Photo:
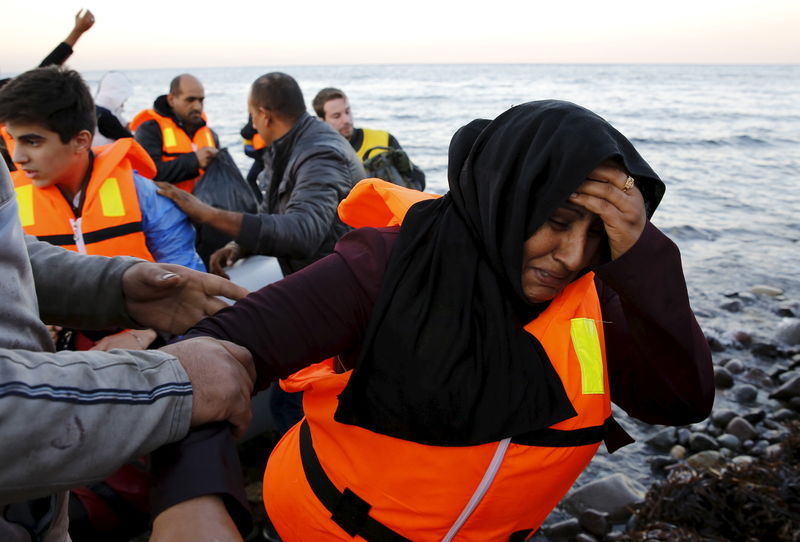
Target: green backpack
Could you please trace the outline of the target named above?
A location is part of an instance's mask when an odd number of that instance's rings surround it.
[[[365,152],[363,165],[368,177],[376,177],[400,186],[420,190],[425,190],[425,174],[421,169],[412,163],[405,151],[383,146],[377,146],[369,149]],[[370,158],[374,150],[379,152]]]

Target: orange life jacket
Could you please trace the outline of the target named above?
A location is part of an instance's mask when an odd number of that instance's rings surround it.
[[[12,172],[21,221],[24,231],[44,241],[84,254],[110,256],[125,255],[155,261],[147,247],[142,227],[142,215],[133,177],[133,170],[146,177],[155,176],[155,165],[145,150],[131,138],[123,138],[111,144],[92,148],[95,154],[91,177],[87,185],[81,217],[76,217],[69,202],[55,185],[42,188],[35,187],[23,171]]]
[[[14,148],[14,144],[15,144],[14,140],[7,131],[4,124],[0,122],[0,136],[4,142],[7,150],[10,157],[13,157]]]
[[[286,433],[270,455],[262,487],[266,511],[284,541],[325,540],[466,540],[483,541],[521,539],[539,526],[593,457],[602,439],[604,425],[611,412],[600,305],[592,272],[568,285],[526,329],[540,341],[560,377],[577,415],[546,429],[494,443],[461,447],[441,447],[417,444],[333,421],[338,399],[352,372],[336,374],[329,363],[316,364],[291,376],[283,385],[294,391],[304,390],[305,419]],[[400,191],[408,191],[407,204],[420,200],[420,192],[370,179],[361,182],[343,204],[347,217],[358,214],[360,196],[367,194],[364,207],[368,216],[379,216],[379,193],[389,194],[383,209],[385,219],[392,204],[399,209]],[[375,226],[387,225],[380,219]]]
[[[249,152],[256,151],[260,150],[266,147],[266,143],[259,133],[253,135],[252,139],[243,139],[243,144],[245,148],[245,152]]]
[[[197,130],[191,140],[185,131],[177,125],[173,119],[162,115],[151,108],[138,113],[130,123],[130,128],[134,133],[145,121],[154,120],[159,124],[162,136],[162,161],[172,161],[180,154],[194,153],[199,148],[215,146],[212,130],[205,125]],[[204,169],[199,169],[199,175],[195,178],[175,183],[177,187],[191,193],[197,181],[204,173]],[[206,122],[206,117],[203,112],[202,118]]]

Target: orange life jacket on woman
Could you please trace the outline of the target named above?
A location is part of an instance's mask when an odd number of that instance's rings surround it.
[[[125,255],[155,261],[147,247],[142,227],[142,215],[133,177],[133,170],[146,177],[155,176],[155,164],[143,148],[131,138],[123,138],[111,144],[93,148],[95,155],[90,179],[87,184],[81,216],[77,218],[70,204],[55,184],[44,188],[35,187],[23,171],[12,172],[21,222],[25,232],[35,236],[39,239],[84,254],[110,256]]]
[[[595,454],[611,412],[600,305],[592,272],[569,284],[526,329],[542,343],[578,415],[543,430],[478,446],[446,447],[423,445],[372,432],[356,426],[337,423],[333,418],[339,395],[348,382],[351,372],[336,374],[329,363],[316,364],[291,376],[283,385],[295,391],[304,390],[305,419],[287,433],[274,449],[268,461],[263,484],[264,502],[268,515],[284,540],[341,540],[396,541],[457,540],[492,541],[522,540],[541,524]],[[410,205],[420,199],[420,192],[373,180],[362,181],[340,207],[340,213],[360,221],[366,216],[377,219],[377,226],[402,219],[408,206],[402,209],[403,191],[413,192],[404,201]],[[381,211],[381,194],[387,197]]]
[[[134,133],[145,121],[154,120],[159,124],[162,136],[162,160],[166,162],[176,159],[177,155],[191,153],[202,147],[216,147],[211,129],[205,125],[198,129],[191,139],[185,131],[177,125],[173,119],[162,115],[151,108],[138,113],[130,123],[130,128]],[[195,178],[175,183],[175,186],[191,193],[197,181],[204,173],[204,169],[199,169],[199,175]],[[204,112],[201,117],[206,121]]]

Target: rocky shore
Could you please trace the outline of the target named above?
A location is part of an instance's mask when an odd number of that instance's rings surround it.
[[[800,541],[800,303],[788,301],[780,289],[767,286],[753,286],[749,291],[724,294],[716,309],[697,311],[712,350],[717,397],[711,416],[703,422],[685,427],[654,427],[645,432],[643,452],[650,469],[649,489],[624,470],[579,483],[563,500],[533,539],[540,542],[751,541]],[[744,321],[751,330],[736,329]]]

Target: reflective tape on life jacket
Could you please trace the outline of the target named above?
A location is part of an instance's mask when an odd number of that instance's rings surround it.
[[[368,129],[362,129],[363,135],[362,143],[356,152],[360,160],[365,160],[364,156],[366,152],[374,147],[389,147],[389,133],[385,131]],[[384,150],[377,150],[377,151],[370,153],[370,157],[386,151]]]
[[[261,134],[256,133],[251,139],[243,139],[243,143],[245,152],[251,152],[260,150],[266,147],[266,143],[260,135]]]
[[[25,231],[41,240],[84,254],[110,256],[132,256],[155,261],[147,247],[142,227],[142,215],[133,177],[133,169],[147,177],[155,176],[155,164],[143,148],[131,138],[123,138],[111,144],[93,148],[95,155],[91,177],[87,185],[81,217],[76,217],[69,202],[55,185],[42,188],[35,187],[23,171],[12,172],[18,204],[20,220]]]
[[[131,131],[135,132],[142,123],[153,120],[158,123],[162,136],[162,161],[172,161],[181,154],[194,153],[198,148],[209,147],[216,147],[211,129],[206,125],[199,128],[191,139],[185,131],[175,123],[172,118],[161,115],[151,108],[140,112],[134,117],[130,124]],[[191,193],[197,180],[203,175],[204,169],[199,169],[200,174],[195,178],[175,183],[175,186]],[[202,119],[206,122],[206,117],[203,112]]]
[[[352,372],[335,373],[329,363],[310,366],[282,382],[289,391],[304,391],[305,420],[290,430],[273,450],[265,472],[263,489],[266,511],[284,540],[352,540],[354,534],[366,540],[384,540],[396,536],[415,541],[440,540],[507,540],[536,529],[578,477],[596,452],[611,412],[600,305],[592,272],[569,284],[538,317],[524,328],[541,342],[578,415],[546,429],[477,446],[453,447],[428,446],[375,433],[360,427],[338,423],[333,418],[339,397]],[[375,537],[375,522],[392,533],[388,538]],[[375,207],[374,190],[367,190],[367,208]]]

